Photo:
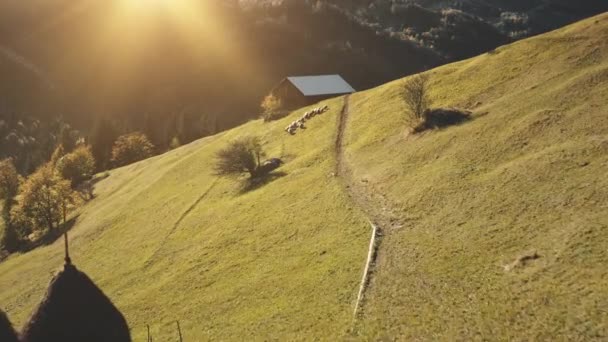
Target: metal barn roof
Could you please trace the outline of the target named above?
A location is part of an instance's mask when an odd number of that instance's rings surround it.
[[[310,76],[290,77],[286,78],[305,96],[312,96],[329,95],[353,93],[356,90],[348,84],[340,75],[320,75],[318,76]]]

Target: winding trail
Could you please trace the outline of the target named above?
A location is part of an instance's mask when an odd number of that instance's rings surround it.
[[[336,169],[335,171],[336,175],[342,177],[346,170],[346,166],[344,162],[344,153],[343,149],[344,139],[344,135],[348,119],[350,112],[350,95],[346,95],[344,98],[344,103],[338,119],[338,128],[335,145],[336,163]]]
[[[160,251],[166,242],[177,229],[181,223],[200,203],[213,189],[218,183],[218,179],[215,179],[208,189],[197,198],[180,216],[176,221],[171,229],[164,238],[160,245],[156,250],[146,261],[144,265],[148,267],[157,256]]]
[[[344,99],[344,104],[338,120],[338,130],[336,135],[335,150],[336,165],[335,174],[342,180],[345,190],[355,205],[361,209],[365,214],[370,222],[371,230],[370,244],[359,290],[354,308],[353,315],[355,320],[362,314],[365,304],[367,292],[374,282],[374,276],[376,271],[378,258],[381,257],[381,245],[384,236],[391,231],[402,226],[399,222],[398,218],[387,199],[377,191],[373,187],[369,182],[357,181],[354,176],[345,158],[344,143],[345,135],[350,114],[350,96],[346,95]]]

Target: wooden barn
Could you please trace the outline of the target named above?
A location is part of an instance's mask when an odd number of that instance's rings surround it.
[[[339,75],[320,75],[316,76],[308,76],[288,77],[281,81],[270,93],[281,100],[283,109],[293,109],[316,103],[322,100],[342,95],[354,93],[355,89],[351,86]]]

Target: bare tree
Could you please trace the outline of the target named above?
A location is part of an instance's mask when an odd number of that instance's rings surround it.
[[[258,137],[245,137],[232,142],[225,148],[219,151],[216,156],[217,160],[215,168],[217,174],[223,176],[239,175],[248,172],[251,178],[256,178],[258,169],[261,164],[261,159],[265,154],[262,148],[261,142]]]
[[[428,93],[429,91],[429,78],[428,74],[418,74],[409,79],[404,86],[402,95],[411,118],[418,122],[422,121],[424,119],[425,113],[428,110],[432,103]]]

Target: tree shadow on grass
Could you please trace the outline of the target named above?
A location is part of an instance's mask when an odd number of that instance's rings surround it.
[[[425,113],[425,120],[413,130],[417,133],[432,129],[440,129],[454,125],[458,125],[471,120],[472,119],[471,112],[467,111],[464,111],[452,108],[440,108],[436,109],[432,109]]]
[[[97,183],[109,177],[110,176],[109,172],[104,172],[104,173],[97,175],[90,179],[83,182],[76,189],[78,193],[83,201],[89,201],[95,198],[94,190]]]
[[[271,172],[267,174],[253,178],[250,178],[244,181],[239,191],[240,194],[242,194],[253,191],[274,181],[287,175],[288,174],[280,170],[275,172]]]
[[[38,239],[25,244],[18,250],[21,252],[28,252],[39,247],[43,246],[47,246],[52,244],[58,240],[65,232],[69,232],[75,225],[79,216],[79,214],[69,220],[65,223],[51,231],[48,232]]]

